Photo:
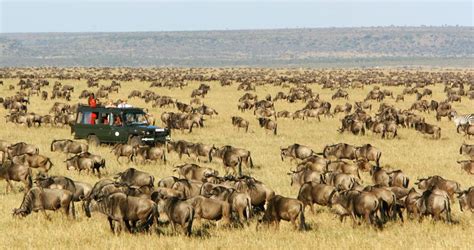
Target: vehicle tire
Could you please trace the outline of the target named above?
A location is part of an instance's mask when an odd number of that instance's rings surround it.
[[[92,134],[88,136],[87,139],[89,145],[98,146],[100,145],[100,141],[98,137],[95,135]]]
[[[129,138],[128,143],[128,144],[132,146],[136,146],[142,144],[141,137],[139,136],[133,136]]]

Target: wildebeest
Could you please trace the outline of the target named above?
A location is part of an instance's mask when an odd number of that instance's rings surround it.
[[[468,210],[469,210],[472,212],[474,212],[474,187],[471,187],[467,190],[463,191],[458,194],[458,198],[460,206],[461,211]]]
[[[313,182],[309,182],[302,184],[299,190],[297,198],[299,200],[303,203],[305,207],[309,205],[314,214],[314,205],[315,203],[322,206],[326,206],[329,205],[329,199],[332,193],[336,192],[336,188],[333,186],[325,184]]]
[[[179,141],[171,141],[167,143],[167,149],[168,153],[173,152],[173,151],[179,154],[179,159],[182,159],[182,155],[185,154],[189,156],[187,157],[190,157],[189,148],[193,146],[194,145],[193,143],[182,140],[177,140]]]
[[[151,175],[149,173],[138,170],[134,168],[129,168],[125,170],[125,171],[117,173],[114,177],[115,180],[120,183],[124,183],[129,186],[133,186],[138,187],[146,186],[153,187],[155,178]]]
[[[240,192],[244,192],[248,194],[251,198],[252,206],[254,210],[258,210],[263,211],[264,209],[264,205],[276,194],[272,189],[268,187],[263,183],[259,181],[254,178],[246,176],[241,176],[235,184],[235,189]]]
[[[459,151],[461,155],[465,155],[470,156],[474,161],[474,145],[470,145],[465,143],[463,143],[460,148]]]
[[[14,144],[10,145],[7,149],[7,153],[10,158],[14,157],[12,156],[17,156],[23,154],[37,154],[39,153],[39,149],[35,145],[29,144],[22,142],[21,142]]]
[[[68,217],[71,210],[71,212],[73,217],[75,217],[75,209],[73,199],[73,195],[70,191],[66,190],[58,189],[49,189],[45,188],[33,187],[24,195],[23,200],[20,207],[13,210],[13,214],[16,215],[26,216],[32,212],[36,212],[41,211],[45,217],[45,218],[49,220],[49,218],[45,211],[46,210],[51,210],[55,211],[61,208]]]
[[[465,125],[461,125],[458,127],[457,128],[458,133],[460,131],[464,132],[464,135],[468,137],[469,140],[470,138],[470,137],[474,135],[474,124],[470,125],[471,124],[463,124]]]
[[[326,173],[320,175],[320,182],[324,184],[332,185],[333,186],[338,190],[349,190],[353,188],[355,186],[359,184],[359,180],[355,177],[347,174],[341,173],[330,172],[326,172]]]
[[[13,190],[13,186],[11,183],[11,181],[23,182],[25,186],[25,193],[31,188],[33,183],[32,178],[32,171],[28,166],[20,164],[16,164],[9,160],[5,160],[0,168],[0,179],[4,179],[7,183],[6,188],[6,193],[8,193],[9,188]]]
[[[409,178],[400,170],[393,170],[395,171],[387,172],[387,173],[389,177],[389,183],[388,183],[390,187],[399,187],[408,188],[409,182]]]
[[[325,146],[325,147],[323,151],[323,155],[325,158],[334,157],[337,159],[346,159],[353,160],[357,158],[356,153],[356,147],[345,143],[340,143],[336,144]]]
[[[88,151],[88,145],[86,144],[75,141],[68,139],[64,139],[60,140],[53,140],[50,147],[52,152],[56,152],[59,151],[68,154],[76,154],[83,153]]]
[[[249,124],[249,122],[241,117],[235,116],[233,116],[232,119],[232,125],[238,128],[238,131],[241,128],[245,128],[245,131],[248,132]]]
[[[66,160],[66,169],[71,170],[71,169],[75,169],[79,171],[80,174],[84,169],[88,174],[91,170],[93,174],[97,172],[99,178],[101,177],[100,168],[105,168],[105,159],[102,159],[102,160],[98,162],[93,158],[86,154],[78,154]]]
[[[188,199],[196,196],[200,194],[202,184],[204,184],[200,181],[198,181],[183,179],[178,179],[172,186],[171,188],[178,191],[182,193],[182,197]]]
[[[192,225],[194,218],[195,212],[193,206],[182,200],[176,197],[168,197],[158,194],[151,199],[158,205],[158,210],[160,215],[160,219],[166,216],[165,220],[170,222],[174,230],[176,231],[176,224],[179,224],[185,232],[186,236],[190,236],[192,232]]]
[[[153,147],[146,145],[138,145],[135,149],[134,151],[133,160],[135,163],[137,160],[137,158],[141,158],[143,164],[144,163],[148,161],[153,161],[157,162],[159,160],[163,161],[164,164],[166,164],[166,157],[164,148],[158,147]]]
[[[447,193],[443,191],[439,191],[438,189],[430,189],[423,192],[421,196],[418,200],[416,204],[419,207],[420,215],[424,216],[431,215],[434,220],[439,220],[443,211],[446,215],[446,221],[451,224],[452,220],[450,202],[449,198]]]
[[[195,164],[183,164],[185,165],[176,166],[174,171],[177,171],[179,175],[180,176],[188,180],[192,180],[203,181],[205,177],[212,176],[218,176],[218,171],[214,170],[215,169],[205,167],[201,167]]]
[[[133,156],[135,153],[135,147],[131,145],[125,144],[116,144],[111,150],[117,158],[117,162],[119,162],[120,157],[126,157],[129,163],[132,162],[133,158]]]
[[[225,166],[228,173],[228,168],[232,168],[235,174],[236,170],[235,167],[239,165],[239,174],[242,175],[241,167],[242,163],[245,163],[247,167],[253,168],[253,162],[250,151],[245,149],[237,148],[227,145],[216,149],[213,152],[213,156],[223,159],[224,168]]]
[[[414,184],[417,185],[419,189],[426,190],[437,188],[446,192],[449,196],[452,201],[453,198],[455,193],[459,193],[461,191],[459,182],[454,181],[445,179],[440,176],[435,175],[437,176],[432,176],[425,178],[418,179],[418,182]]]
[[[321,178],[321,172],[315,171],[311,169],[305,168],[299,170],[288,173],[291,177],[290,186],[296,185],[300,186],[303,184],[307,182],[311,182],[313,181],[318,182]]]
[[[469,174],[474,175],[474,161],[472,160],[466,160],[464,161],[457,161],[458,164],[460,164],[461,168]]]
[[[148,230],[153,223],[154,219],[158,220],[159,216],[158,207],[152,200],[144,198],[129,196],[123,193],[118,192],[102,197],[98,197],[97,203],[89,203],[85,208],[86,216],[91,217],[91,211],[98,211],[106,215],[108,219],[111,231],[115,233],[115,227],[114,222],[119,223],[118,234],[125,227],[130,233],[142,230]],[[137,222],[141,223],[139,227],[136,226]]]
[[[36,154],[32,154],[26,153],[28,154],[23,154],[15,156],[12,159],[13,162],[17,164],[23,164],[27,165],[32,168],[42,168],[46,173],[50,170],[53,165],[53,164],[50,159],[51,158],[41,155]]]
[[[259,223],[274,224],[277,229],[281,220],[290,221],[293,225],[295,229],[304,230],[306,229],[306,225],[305,221],[304,210],[305,210],[304,205],[301,201],[293,198],[284,197],[280,195],[276,195],[268,201],[267,207],[262,218],[259,221]],[[299,223],[296,222],[299,221]]]
[[[223,201],[227,201],[231,207],[231,211],[236,213],[239,219],[240,223],[243,223],[246,219],[250,219],[251,215],[252,208],[251,199],[247,193],[239,192],[232,188],[228,188],[221,186],[216,186],[211,191],[211,198],[218,199]]]
[[[261,117],[259,118],[258,119],[259,123],[260,127],[261,127],[267,130],[273,131],[273,134],[276,135],[277,135],[277,123],[274,121],[270,119]]]
[[[423,122],[419,122],[415,123],[415,129],[423,134],[429,134],[433,135],[433,138],[436,139],[440,139],[441,137],[441,128],[437,126],[433,125]]]
[[[295,143],[291,145],[286,148],[280,148],[280,154],[282,162],[284,159],[284,157],[288,157],[293,160],[299,159],[302,160],[314,154],[313,150],[310,148],[306,146]]]
[[[230,204],[226,201],[217,200],[198,195],[184,201],[189,204],[194,208],[195,214],[195,220],[199,220],[202,218],[208,220],[221,220],[224,225],[230,223],[231,209]]]
[[[374,161],[378,167],[379,163],[380,165],[380,160],[382,153],[382,152],[375,147],[370,144],[364,144],[364,145],[357,147],[356,148],[354,153],[357,160],[361,159],[369,161]]]
[[[363,216],[367,223],[381,227],[381,219],[376,215],[380,208],[379,209],[380,204],[378,198],[373,194],[369,192],[362,191],[348,190],[349,191],[334,192],[330,198],[330,207],[332,207],[336,204],[339,204],[341,209],[338,209],[337,212],[340,216],[341,222],[345,216],[350,216],[353,220],[354,226],[356,223],[356,217]]]
[[[388,173],[381,167],[377,166],[373,166],[371,170],[370,171],[370,175],[372,176],[372,180],[375,185],[378,185],[388,187],[390,183],[390,177]]]
[[[208,162],[212,162],[212,154],[215,149],[216,149],[214,145],[206,145],[202,143],[195,143],[191,145],[190,144],[187,148],[187,152],[191,155],[193,155],[195,156],[197,161],[201,161],[199,157],[203,157],[207,158]]]

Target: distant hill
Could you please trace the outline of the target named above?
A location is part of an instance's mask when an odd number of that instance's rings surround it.
[[[46,33],[0,34],[0,66],[176,66],[213,67],[232,66],[295,67],[339,67],[368,66],[415,66],[413,65],[471,67],[474,63],[474,27],[375,27],[373,28],[330,28],[263,30],[172,32],[95,33]]]

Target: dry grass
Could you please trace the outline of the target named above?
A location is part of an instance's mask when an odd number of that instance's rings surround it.
[[[80,210],[78,219],[71,220],[59,213],[53,213],[51,222],[45,221],[41,214],[34,214],[22,219],[12,217],[11,210],[21,204],[22,196],[21,192],[5,194],[5,181],[0,183],[0,238],[3,248],[171,248],[248,248],[285,249],[292,248],[315,249],[324,247],[336,249],[347,248],[404,248],[467,249],[474,244],[474,214],[460,212],[458,203],[452,205],[454,219],[460,223],[449,225],[427,219],[420,223],[411,220],[403,224],[396,222],[389,222],[383,231],[377,231],[365,225],[353,228],[350,219],[341,224],[327,208],[319,208],[316,215],[306,212],[307,221],[313,230],[306,232],[295,232],[289,223],[282,222],[279,230],[260,228],[256,231],[255,222],[242,229],[236,229],[194,226],[194,233],[201,235],[190,238],[171,234],[169,229],[164,229],[166,235],[125,235],[115,236],[110,232],[105,218],[97,214],[90,219],[85,217],[78,203],[75,209]],[[350,134],[340,134],[335,130],[340,124],[341,115],[331,119],[323,118],[321,122],[284,119],[278,119],[278,137],[258,127],[257,121],[251,112],[241,114],[237,109],[237,100],[244,92],[236,90],[236,86],[222,87],[216,82],[212,82],[210,92],[203,102],[219,111],[218,117],[206,120],[206,128],[194,130],[192,134],[174,132],[173,138],[218,145],[228,144],[249,149],[257,166],[250,174],[266,183],[278,193],[286,196],[295,197],[298,191],[297,187],[290,187],[287,172],[294,165],[279,159],[279,147],[295,143],[307,144],[318,152],[327,144],[342,142],[353,144],[371,143],[382,150],[382,165],[388,164],[394,168],[404,170],[411,178],[411,185],[417,177],[437,174],[458,181],[465,188],[474,184],[473,178],[461,170],[456,161],[461,158],[458,151],[460,144],[467,139],[456,133],[453,123],[446,120],[436,122],[433,113],[424,115],[428,122],[438,124],[442,129],[442,140],[435,140],[409,129],[400,128],[398,139],[384,140],[371,134],[364,136],[354,136]],[[26,128],[2,121],[0,123],[0,138],[11,142],[22,141],[38,145],[41,153],[51,157],[54,164],[51,174],[68,176],[76,180],[94,183],[98,178],[65,170],[65,155],[49,152],[50,140],[71,137],[68,128]],[[172,175],[172,165],[182,163],[175,154],[170,154],[168,165],[141,165],[136,168],[151,172],[157,179]],[[126,164],[117,164],[108,147],[100,147],[90,150],[106,157],[109,175],[127,168]],[[190,100],[190,92],[200,84],[194,81],[182,90],[152,89],[160,94],[172,96],[186,102]],[[240,115],[252,122],[249,133],[239,132],[231,126],[230,119],[231,115]],[[119,94],[112,94],[112,98],[125,98],[132,89],[146,90],[149,83],[136,82],[122,82],[123,87]],[[41,102],[38,97],[32,97],[30,110],[45,115],[54,101]],[[259,86],[256,91],[260,99],[268,93],[273,96],[282,89],[271,86]],[[284,109],[294,111],[303,107],[304,103],[290,104],[279,100],[275,105],[278,111]],[[77,85],[72,102],[78,101],[79,92],[86,87],[85,81],[75,81],[63,80],[63,84]],[[472,112],[473,102],[463,98],[463,103],[455,103],[454,107],[461,113]],[[370,89],[350,90],[350,102],[362,100]],[[19,79],[4,79],[1,96],[14,95],[6,86],[17,83]],[[314,85],[313,90],[321,95],[322,99],[329,100],[333,92]],[[432,87],[435,100],[445,99],[441,86]],[[414,96],[410,96],[402,103],[397,103],[399,107],[408,108],[414,100]],[[158,121],[161,112],[174,109],[151,108]],[[214,162],[206,165],[224,172],[220,162]],[[134,99],[129,102],[141,107],[147,106],[142,100]],[[396,95],[403,90],[399,88],[390,88]],[[343,104],[346,100],[337,100],[333,104]],[[364,174],[365,183],[370,183],[368,175]],[[0,117],[7,113],[1,108]],[[16,184],[17,191],[22,184]]]

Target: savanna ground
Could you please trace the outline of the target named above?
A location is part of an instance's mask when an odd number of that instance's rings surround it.
[[[91,218],[85,217],[80,204],[76,204],[77,220],[68,219],[62,214],[49,212],[53,221],[46,221],[42,215],[35,213],[24,218],[12,218],[12,209],[20,206],[24,194],[18,191],[22,184],[15,183],[16,193],[5,194],[5,181],[0,181],[0,240],[2,248],[157,248],[214,248],[316,249],[325,247],[329,249],[354,248],[398,249],[407,248],[426,249],[468,249],[474,245],[474,214],[467,212],[461,213],[457,202],[452,205],[453,217],[457,223],[450,225],[425,219],[421,224],[416,221],[387,223],[381,232],[363,224],[354,228],[349,218],[342,224],[328,208],[318,207],[315,216],[306,210],[306,219],[312,230],[305,232],[294,231],[290,223],[282,222],[279,230],[260,228],[257,232],[255,219],[247,228],[216,228],[213,222],[193,226],[193,237],[189,238],[182,235],[172,235],[170,228],[163,229],[165,235],[151,234],[130,235],[126,233],[116,236],[111,233],[106,218],[98,213]],[[382,166],[389,165],[394,169],[401,169],[411,178],[410,187],[419,176],[439,175],[459,182],[464,189],[474,184],[474,179],[461,169],[455,161],[462,158],[459,154],[459,147],[463,141],[474,143],[474,138],[469,141],[461,135],[457,134],[453,123],[445,118],[440,122],[435,121],[434,113],[423,113],[428,123],[433,123],[442,127],[442,139],[434,140],[411,129],[399,128],[399,138],[384,140],[370,132],[364,136],[355,136],[349,133],[339,134],[336,130],[340,125],[341,113],[334,118],[322,118],[321,122],[309,120],[278,119],[278,136],[266,132],[259,127],[253,112],[240,113],[237,109],[238,100],[245,92],[236,90],[237,84],[222,88],[218,82],[210,82],[211,90],[204,100],[205,104],[216,109],[220,115],[205,120],[205,128],[196,129],[190,134],[177,131],[171,135],[174,140],[181,139],[219,146],[228,144],[251,150],[256,168],[251,170],[244,168],[245,172],[264,182],[279,194],[295,198],[299,188],[290,186],[288,171],[296,165],[288,161],[282,162],[279,155],[280,147],[298,143],[310,146],[316,151],[321,151],[325,145],[341,142],[358,145],[370,143],[383,151],[381,162]],[[71,138],[69,128],[54,128],[48,127],[28,128],[5,122],[3,117],[0,122],[0,139],[12,142],[24,141],[39,146],[41,154],[51,157],[54,164],[50,174],[67,176],[73,179],[93,184],[99,179],[95,176],[65,170],[64,154],[49,152],[50,142],[54,139]],[[193,161],[187,159],[179,160],[176,154],[167,154],[168,164],[152,164],[135,166],[139,169],[153,174],[157,180],[173,174],[173,165]],[[161,95],[169,95],[183,102],[189,102],[191,91],[199,86],[200,82],[192,82],[182,89],[155,88],[151,89]],[[89,150],[105,157],[107,161],[107,177],[127,168],[128,164],[118,164],[107,145]],[[120,93],[109,95],[111,99],[126,98],[132,89],[148,90],[149,82],[122,82]],[[46,114],[56,100],[41,101],[40,97],[32,96],[29,111]],[[148,107],[160,126],[159,116],[165,111],[178,111],[174,108],[153,108],[142,100],[134,98],[128,101],[135,106]],[[249,133],[235,129],[229,120],[232,115],[240,115],[251,122]],[[331,101],[332,105],[343,104],[346,100],[329,100],[335,90],[323,89],[315,84],[310,86],[324,100]],[[86,80],[60,80],[64,84],[73,84],[76,88],[71,102],[86,102],[78,99],[80,91],[86,88]],[[285,101],[276,101],[276,110],[296,111],[306,105],[301,102],[291,104]],[[349,90],[349,102],[363,100],[372,86],[361,89]],[[260,100],[267,94],[274,95],[283,88],[266,85],[257,87],[256,92]],[[463,98],[462,102],[452,105],[460,113],[473,112],[474,101]],[[0,88],[0,96],[12,96],[16,90],[8,90],[8,84],[16,85],[20,79],[2,79],[5,83]],[[444,100],[443,85],[429,86],[433,91],[433,100]],[[415,95],[405,96],[405,101],[396,103],[397,108],[407,109],[415,100]],[[201,166],[210,166],[224,173],[220,160],[209,163],[200,163]],[[393,91],[395,95],[402,92],[403,87],[382,87]],[[365,185],[371,183],[368,173],[362,173]],[[51,84],[44,89],[51,93],[52,84],[56,79],[49,79]],[[0,116],[4,117],[8,112],[0,108]],[[387,98],[386,103],[395,104],[393,99]],[[373,115],[379,104],[374,103]],[[100,84],[110,84],[110,81],[101,81]]]

